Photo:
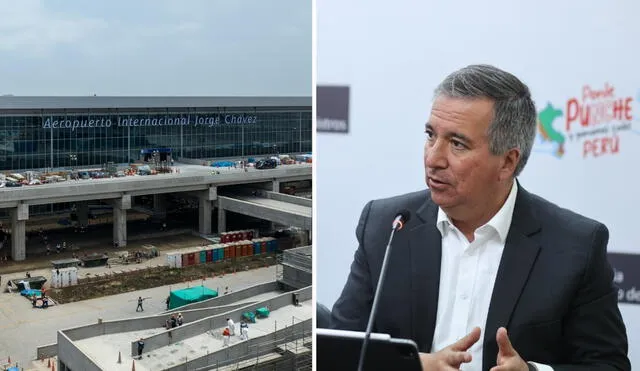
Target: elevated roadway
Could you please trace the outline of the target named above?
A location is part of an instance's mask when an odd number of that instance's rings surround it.
[[[219,195],[217,200],[219,213],[224,213],[225,210],[267,220],[285,225],[293,226],[307,230],[311,230],[312,226],[312,209],[311,205],[303,205],[292,203],[292,200],[299,199],[306,201],[312,201],[294,196],[283,195],[288,197],[281,199],[265,198],[257,196],[234,195],[229,197]],[[224,220],[224,216],[219,215],[218,220]]]
[[[275,169],[255,170],[244,172],[231,172],[212,175],[170,174],[161,174],[150,176],[135,176],[118,178],[71,181],[35,186],[27,186],[12,188],[2,188],[0,192],[0,208],[14,208],[20,204],[35,205],[65,202],[74,202],[92,200],[119,199],[125,195],[134,196],[181,192],[202,191],[208,190],[212,187],[269,182],[269,181],[284,182],[307,180],[312,178],[312,166],[283,166]]]
[[[78,202],[78,217],[80,223],[87,218],[88,210],[85,201],[98,200],[107,202],[113,206],[113,226],[114,242],[121,246],[127,246],[127,222],[126,211],[132,207],[132,197],[144,195],[157,195],[186,192],[199,195],[199,232],[203,234],[211,234],[211,218],[213,203],[218,202],[218,223],[220,231],[225,231],[226,221],[225,208],[239,213],[307,229],[311,229],[311,208],[298,205],[287,205],[295,200],[273,195],[271,200],[251,199],[234,199],[225,198],[222,202],[218,201],[218,188],[227,186],[269,184],[272,190],[279,191],[281,183],[308,180],[312,179],[312,167],[306,164],[285,166],[266,170],[235,171],[212,173],[213,169],[204,167],[200,172],[163,174],[148,176],[137,176],[118,178],[69,181],[52,184],[11,188],[1,188],[0,193],[0,208],[11,209],[12,243],[11,249],[12,259],[17,261],[26,259],[25,234],[25,224],[29,217],[29,205],[36,205],[67,202]]]

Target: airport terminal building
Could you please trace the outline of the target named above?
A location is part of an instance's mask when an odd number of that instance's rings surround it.
[[[31,97],[1,96],[0,101],[0,171],[13,170],[48,169],[102,165],[109,162],[119,164],[135,162],[150,151],[159,151],[178,161],[182,158],[199,159],[257,157],[275,153],[302,153],[312,151],[312,97],[103,97],[97,96],[75,97]]]

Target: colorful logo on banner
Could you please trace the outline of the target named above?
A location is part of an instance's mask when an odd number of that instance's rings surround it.
[[[615,155],[621,151],[621,142],[620,137],[623,132],[633,132],[634,109],[634,97],[618,93],[613,85],[605,83],[603,87],[596,88],[588,85],[583,86],[581,95],[568,99],[564,106],[559,106],[549,102],[544,107],[538,114],[538,134],[534,148],[538,152],[547,152],[561,159],[569,147],[573,150],[580,150],[582,158],[594,158],[606,155]]]

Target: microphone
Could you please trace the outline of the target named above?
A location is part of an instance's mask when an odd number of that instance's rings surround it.
[[[372,331],[380,296],[385,279],[388,262],[390,255],[392,243],[395,233],[403,228],[410,218],[411,214],[407,209],[402,209],[396,216],[392,224],[392,229],[388,243],[386,247],[382,266],[374,297],[374,299],[371,310],[360,355],[358,366],[358,371],[363,371],[363,366],[366,353],[366,350]]]

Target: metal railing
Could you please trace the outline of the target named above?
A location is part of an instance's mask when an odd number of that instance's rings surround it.
[[[312,364],[311,349],[310,345],[313,339],[312,330],[293,325],[300,324],[306,321],[292,316],[291,323],[278,328],[278,322],[274,323],[274,332],[270,339],[262,342],[250,345],[248,353],[240,357],[224,362],[225,364],[221,366],[217,363],[195,369],[192,371],[217,370],[237,370],[250,369],[255,370],[263,368],[271,368],[282,369],[278,366],[290,365],[292,370],[311,370]],[[277,358],[273,358],[273,353],[281,353]]]

